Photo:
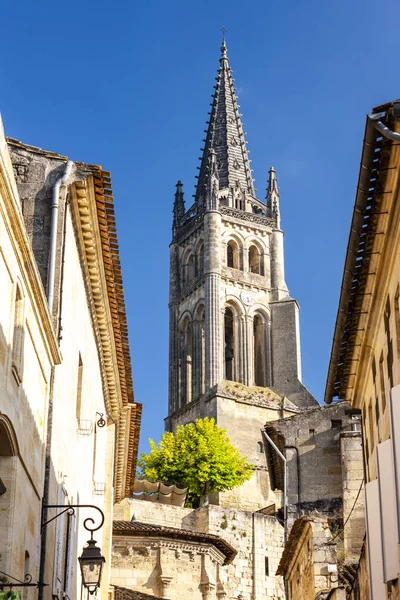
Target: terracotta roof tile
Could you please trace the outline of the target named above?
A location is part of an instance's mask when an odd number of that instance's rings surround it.
[[[115,591],[114,592],[114,600],[161,600],[161,598],[126,588],[125,587],[113,586]]]

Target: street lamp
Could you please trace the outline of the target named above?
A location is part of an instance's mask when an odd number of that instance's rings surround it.
[[[83,550],[82,555],[78,558],[80,565],[83,586],[87,588],[90,594],[94,594],[97,589],[100,585],[103,566],[105,562],[105,558],[101,554],[100,548],[96,546],[96,540],[93,539],[93,533],[91,539],[87,541],[88,545]]]
[[[103,565],[106,562],[104,557],[101,554],[100,548],[96,546],[96,540],[93,539],[93,532],[98,530],[104,525],[104,513],[99,507],[92,505],[69,505],[44,505],[42,516],[42,531],[51,522],[67,512],[71,515],[75,514],[75,508],[91,508],[97,510],[101,515],[101,522],[96,528],[94,518],[89,517],[84,520],[83,525],[86,530],[90,532],[91,537],[78,560],[80,564],[82,583],[90,594],[94,594],[100,585]],[[50,508],[62,508],[63,510],[50,519],[45,522],[43,517],[44,511]]]

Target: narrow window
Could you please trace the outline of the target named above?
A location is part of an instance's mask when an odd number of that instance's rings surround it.
[[[230,240],[227,245],[227,265],[228,267],[238,269],[239,267],[238,245],[232,240]]]
[[[253,346],[254,368],[254,382],[256,386],[264,387],[267,385],[266,370],[266,361],[267,357],[266,346],[266,337],[265,324],[260,315],[255,315],[253,322]]]
[[[397,355],[399,359],[400,357],[400,312],[399,308],[400,290],[400,286],[398,286],[396,292],[396,294],[394,300],[394,307],[395,321],[396,337],[396,341]]]
[[[191,401],[192,387],[192,330],[191,323],[187,317],[180,333],[180,395],[181,401],[180,406],[183,406]]]
[[[387,369],[389,381],[389,387],[392,388],[393,386],[393,342],[391,334],[390,320],[391,314],[391,307],[390,298],[388,294],[384,314],[384,326],[386,335],[387,343]]]
[[[379,400],[377,397],[375,400],[375,413],[376,423],[378,434],[378,438],[379,442],[381,441],[380,436],[380,417]],[[372,400],[371,398],[371,402],[372,404]]]
[[[331,420],[331,428],[334,429],[341,429],[342,425],[342,421],[340,420]]]
[[[252,273],[261,274],[261,259],[259,251],[257,247],[253,245],[249,247],[249,271]]]
[[[315,429],[309,429],[309,434],[310,438],[314,439],[315,437]]]
[[[257,449],[259,453],[263,453],[264,451],[264,447],[262,442],[257,442]]]
[[[370,447],[371,455],[375,444],[374,443],[374,429],[373,416],[372,403],[372,399],[368,407],[368,413],[369,429]]]
[[[380,388],[381,396],[382,412],[384,412],[386,408],[386,396],[385,383],[383,359],[383,353],[381,353],[379,364],[379,368]]]
[[[20,287],[17,284],[14,311],[14,324],[12,348],[12,371],[18,383],[22,383],[23,369],[24,337],[24,301]]]
[[[224,323],[225,333],[224,347],[225,351],[225,379],[233,381],[234,379],[234,342],[235,344],[234,335],[234,319],[232,310],[230,308],[226,308],[225,313]]]
[[[78,364],[77,381],[76,404],[76,418],[79,423],[81,416],[82,391],[83,371],[83,364],[81,355],[79,352]]]
[[[190,253],[190,255],[187,262],[186,269],[186,283],[191,283],[195,275],[194,255]]]
[[[265,559],[265,576],[269,576],[269,557],[266,556]]]

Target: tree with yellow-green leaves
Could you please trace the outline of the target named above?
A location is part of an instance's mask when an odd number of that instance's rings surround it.
[[[174,433],[168,432],[164,433],[158,445],[150,439],[150,453],[141,455],[138,462],[140,476],[145,478],[152,482],[161,481],[182,488],[188,488],[187,506],[198,506],[201,496],[214,492],[218,492],[234,488],[241,485],[251,477],[253,468],[231,443],[224,429],[219,428],[214,419],[205,418],[196,420],[196,424],[179,425]]]

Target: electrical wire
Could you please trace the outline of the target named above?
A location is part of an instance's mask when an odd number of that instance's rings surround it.
[[[355,507],[361,492],[362,487],[364,483],[364,479],[362,479],[361,482],[356,498],[350,511],[341,529],[329,542],[333,542],[343,531],[347,523],[348,522]]]

